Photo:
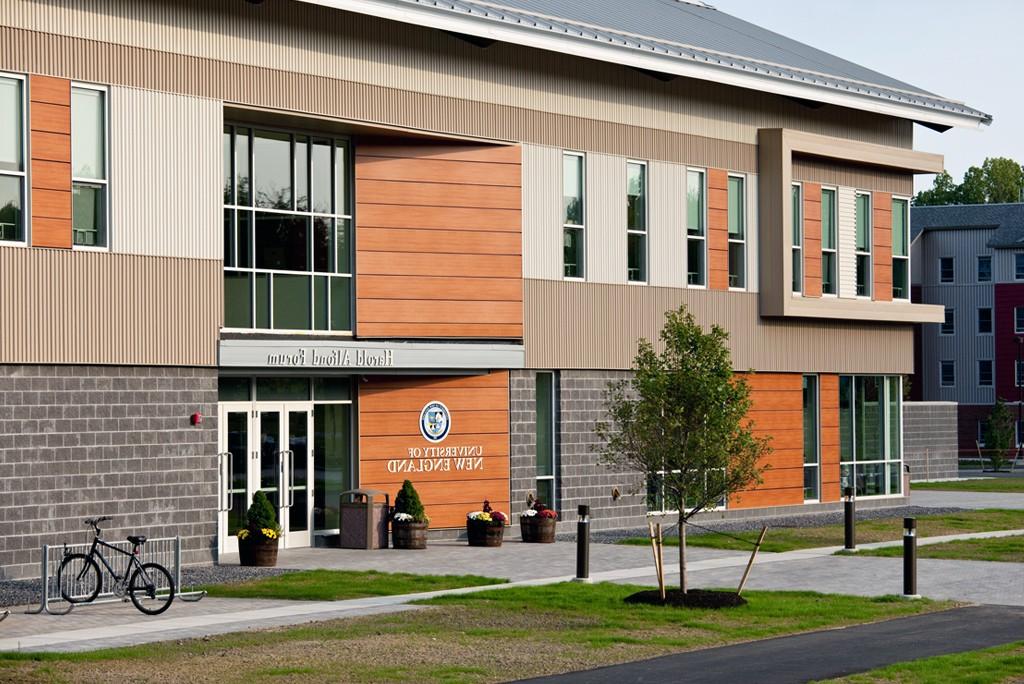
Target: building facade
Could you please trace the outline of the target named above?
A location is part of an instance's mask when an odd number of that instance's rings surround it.
[[[635,526],[658,500],[650,482],[598,465],[593,423],[603,415],[603,388],[628,374],[638,338],[656,339],[666,310],[686,304],[702,324],[726,327],[737,372],[749,374],[756,430],[773,438],[765,484],[722,504],[725,511],[829,505],[848,484],[867,500],[902,496],[902,377],[913,371],[913,324],[941,322],[942,307],[910,302],[908,202],[915,174],[942,170],[941,157],[913,150],[913,122],[940,128],[988,123],[985,114],[789,40],[699,4],[648,2],[639,14],[613,3],[560,3],[557,22],[526,0],[493,4],[410,0],[241,1],[13,0],[0,6],[0,238],[0,577],[36,574],[40,544],[82,540],[86,515],[113,514],[115,531],[182,536],[187,563],[209,561],[237,550],[234,533],[255,490],[265,490],[279,509],[285,547],[321,544],[339,530],[338,495],[357,486],[395,493],[405,478],[416,483],[435,530],[456,530],[483,501],[515,513],[534,492],[571,520],[577,503],[591,504],[597,526]]]
[[[984,446],[986,421],[997,399],[1016,405],[1021,397],[1021,383],[1014,371],[1022,352],[1021,337],[1024,332],[1024,231],[1024,203],[913,207],[912,220],[915,301],[944,307],[944,321],[919,327],[920,350],[912,383],[914,396],[927,401],[952,401],[958,403],[958,442],[961,455],[971,456]]]

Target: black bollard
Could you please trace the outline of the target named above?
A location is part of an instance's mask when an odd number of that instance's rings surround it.
[[[904,518],[904,535],[903,539],[904,545],[904,579],[903,594],[904,598],[920,598],[917,589],[916,566],[916,519],[912,517]]]
[[[574,581],[581,582],[590,582],[589,573],[589,505],[578,505],[578,512],[579,518],[577,528],[577,559],[576,576]]]
[[[844,501],[844,521],[845,525],[844,534],[844,546],[845,550],[856,550],[855,533],[855,506],[854,491],[852,487],[846,487],[844,490],[845,503]]]

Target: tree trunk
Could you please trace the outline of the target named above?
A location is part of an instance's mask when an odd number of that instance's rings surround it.
[[[678,524],[679,548],[680,585],[682,593],[687,594],[686,554],[686,531],[685,520],[680,513]]]

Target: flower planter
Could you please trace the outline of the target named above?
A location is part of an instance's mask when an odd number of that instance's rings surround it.
[[[526,516],[520,517],[520,525],[522,542],[529,543],[554,543],[555,539],[556,519],[539,516]]]
[[[394,549],[425,549],[427,544],[427,537],[426,535],[428,527],[427,523],[406,522],[400,522],[392,521],[392,544]]]
[[[496,525],[484,522],[477,522],[469,520],[466,527],[468,538],[468,542],[470,546],[490,547],[500,547],[502,543],[504,530],[504,525],[500,524]]]
[[[239,540],[239,547],[240,565],[244,566],[267,567],[276,567],[278,551],[278,539],[271,539],[251,540]]]

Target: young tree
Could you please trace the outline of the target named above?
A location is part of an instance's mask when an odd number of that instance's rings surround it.
[[[997,399],[985,427],[985,442],[993,469],[997,472],[1007,463],[1009,454],[1015,447],[1015,435],[1014,418],[1010,410],[1001,399]]]
[[[606,418],[594,426],[603,444],[601,461],[616,468],[640,472],[663,493],[665,508],[678,511],[680,588],[687,593],[685,522],[698,512],[713,506],[722,499],[760,483],[764,468],[758,462],[771,451],[767,438],[754,437],[748,414],[751,405],[750,390],[745,380],[733,373],[726,331],[715,325],[706,333],[685,307],[669,312],[660,335],[665,350],[658,354],[649,340],[639,339],[632,379],[608,383]]]

